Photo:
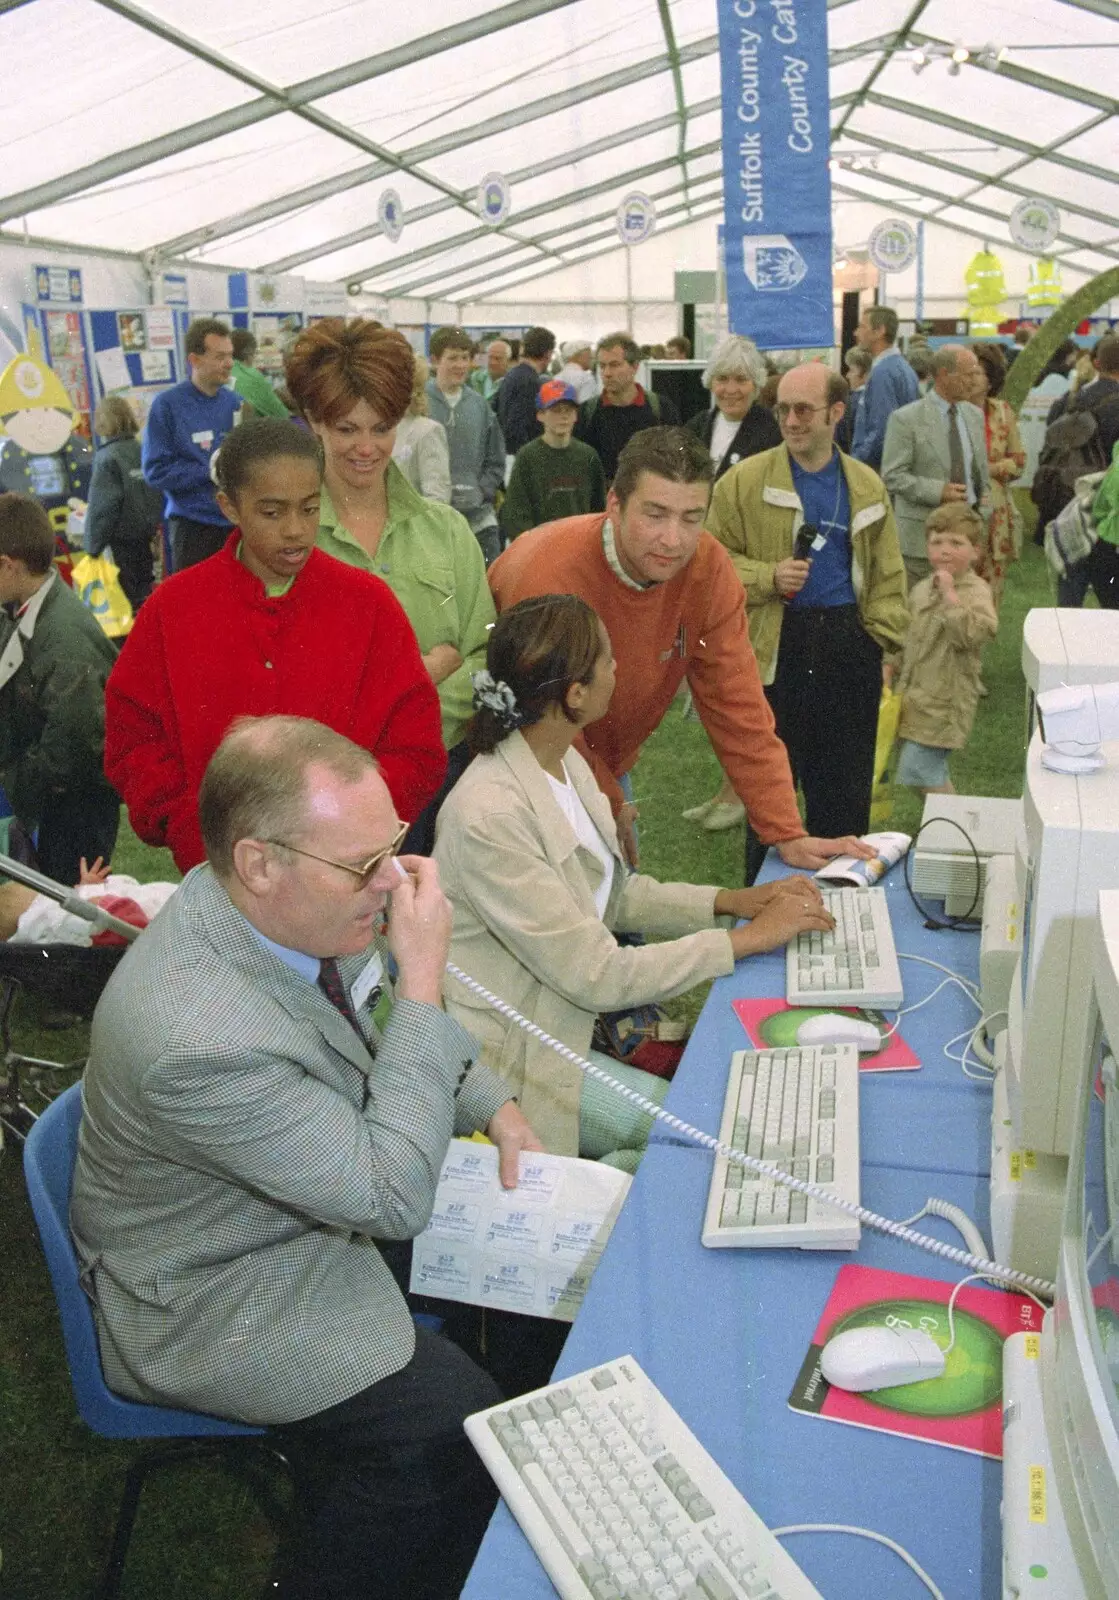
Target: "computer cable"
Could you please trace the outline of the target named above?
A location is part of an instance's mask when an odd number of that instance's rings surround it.
[[[995,1057],[987,1042],[986,1024],[995,1018],[1007,1016],[1007,1011],[1003,1008],[981,1018],[973,1031],[960,1059],[966,1073],[966,1057],[969,1049],[975,1057],[977,1063],[993,1072],[996,1067]]]
[[[995,1017],[1005,1015],[1005,1011],[999,1010],[980,1017],[977,1023],[948,1040],[942,1047],[942,1052],[947,1059],[960,1066],[966,1076],[976,1082],[989,1082],[995,1067],[993,1056],[981,1042],[985,1025]],[[884,1041],[897,1031],[902,1017],[922,1007],[930,1001],[951,982],[962,989],[966,996],[980,1009],[978,987],[970,980],[937,962],[925,957],[899,951],[897,957],[927,965],[945,974],[944,979],[927,995],[910,1006],[897,1010],[894,1021],[883,1033]],[[978,1073],[968,1070],[967,1059],[969,1049],[976,1057],[978,1065],[984,1070]],[[966,1037],[968,1042],[960,1055],[953,1054],[950,1047]]]
[[[1048,1281],[958,1249],[939,1240],[915,1232],[907,1226],[880,1215],[808,1181],[799,1179],[771,1164],[763,1162],[686,1123],[645,1096],[628,1087],[535,1024],[456,965],[448,961],[445,968],[450,975],[499,1013],[573,1064],[587,1076],[601,1082],[649,1116],[708,1151],[797,1192],[823,1202],[857,1219],[860,1223],[1015,1288],[1032,1291],[1051,1299],[1055,1296],[1055,1285]]]
[[[1004,1008],[984,1015],[973,1027],[965,1029],[948,1040],[943,1047],[943,1053],[947,1058],[960,1066],[965,1076],[975,1082],[990,1084],[997,1074],[996,1064],[993,1056],[984,1043],[986,1025],[995,1018],[1007,1016]],[[978,1071],[970,1070],[968,1063],[969,1052],[975,1056]],[[958,1055],[950,1047],[965,1040],[963,1049]]]
[[[873,1530],[848,1525],[817,1523],[819,1524],[803,1523],[770,1529],[774,1537],[780,1538],[803,1533],[837,1533],[863,1537],[883,1545],[897,1555],[906,1563],[925,1586],[935,1600],[945,1600],[943,1593],[931,1578],[910,1554],[892,1539]]]
[[[920,1009],[929,1003],[944,989],[954,983],[958,986],[962,986],[962,981],[954,974],[941,980],[936,987],[921,999],[908,1006],[897,1008],[895,1012],[895,1021],[881,1033],[884,1041],[897,1031],[902,1018]],[[965,988],[966,996],[977,1004],[976,997]]]
[[[954,1312],[955,1302],[962,1288],[968,1283],[978,1278],[985,1278],[984,1274],[974,1273],[960,1280],[954,1287],[947,1303],[947,1317],[949,1333],[949,1343],[944,1348],[943,1353],[945,1357],[953,1350],[955,1343],[955,1337]],[[1049,1310],[1038,1297],[1027,1290],[1023,1290],[1040,1308],[1044,1312]]]
[[[978,931],[980,924],[974,914],[982,899],[983,879],[982,864],[977,847],[965,828],[953,818],[938,817],[922,822],[913,836],[908,850],[903,860],[903,874],[906,888],[915,907],[924,920],[925,927],[931,930],[944,931]],[[961,917],[938,918],[922,905],[913,887],[910,860],[922,832],[934,823],[950,825],[962,834],[971,852],[975,870],[975,891],[967,912]]]
[[[899,959],[906,959],[932,968],[940,972],[953,981],[967,992],[971,998],[977,999],[979,992],[978,984],[942,964],[924,956],[898,951]]]

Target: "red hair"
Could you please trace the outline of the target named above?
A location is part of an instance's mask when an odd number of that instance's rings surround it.
[[[363,400],[379,413],[383,421],[394,426],[404,416],[412,397],[414,353],[404,336],[373,321],[326,318],[304,329],[288,353],[285,365],[286,384],[295,403],[311,422],[335,425]]]

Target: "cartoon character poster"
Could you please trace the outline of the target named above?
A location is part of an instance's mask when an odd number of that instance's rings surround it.
[[[67,519],[67,501],[72,497],[87,499],[93,456],[88,443],[73,432],[77,407],[62,378],[45,363],[29,355],[17,355],[0,375],[0,490],[34,494],[51,514],[56,531],[64,531]]]

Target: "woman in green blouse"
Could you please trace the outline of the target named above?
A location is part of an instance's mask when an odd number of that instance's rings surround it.
[[[442,708],[442,732],[450,763],[445,786],[410,832],[408,847],[415,853],[430,853],[437,807],[469,760],[462,735],[472,712],[471,672],[484,669],[488,631],[496,617],[480,548],[465,519],[448,505],[423,498],[391,459],[397,426],[411,399],[415,355],[403,336],[377,323],[330,318],[314,323],[301,334],[288,355],[285,373],[290,394],[323,446],[325,466],[318,541],[321,550],[381,577],[395,593],[414,628],[427,669],[436,684]]]

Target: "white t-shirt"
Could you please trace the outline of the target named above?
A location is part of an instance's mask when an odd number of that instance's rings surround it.
[[[561,367],[556,377],[559,381],[569,384],[575,389],[577,401],[581,404],[597,395],[599,391],[594,374],[574,362],[570,362]]]
[[[595,854],[603,864],[604,876],[595,894],[595,907],[600,918],[604,916],[612,886],[615,863],[614,856],[596,827],[588,811],[571,782],[564,765],[565,782],[561,783],[550,774],[546,774],[556,800],[570,824],[580,844]]]
[[[714,424],[710,447],[711,460],[718,466],[729,449],[742,423],[726,418],[722,412],[718,410]]]

